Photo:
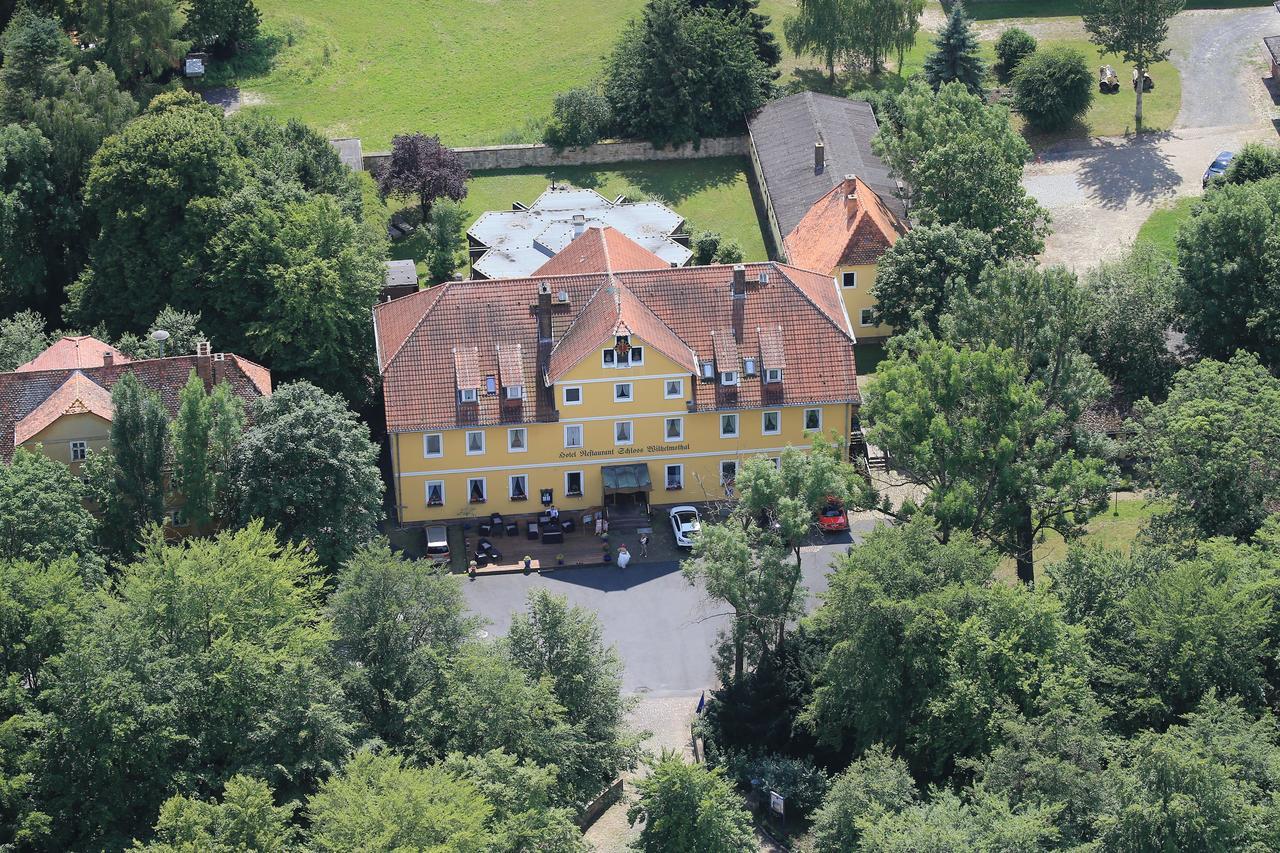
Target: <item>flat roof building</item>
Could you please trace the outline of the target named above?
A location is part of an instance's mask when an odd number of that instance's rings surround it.
[[[481,215],[467,231],[472,279],[518,278],[531,275],[590,228],[613,228],[672,267],[685,266],[693,256],[683,232],[684,220],[678,213],[658,202],[629,202],[622,195],[611,201],[594,190],[552,185],[528,207],[516,201],[510,211],[490,211]]]

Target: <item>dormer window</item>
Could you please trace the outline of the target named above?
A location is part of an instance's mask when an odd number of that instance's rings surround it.
[[[757,371],[756,364],[756,359],[748,357],[743,360],[743,371],[744,375],[750,377],[755,376]]]
[[[701,375],[704,380],[711,380],[715,378],[715,372],[713,363],[708,361],[709,362],[703,362],[701,366]]]
[[[720,381],[723,386],[733,386],[738,384],[739,380],[739,376],[737,371],[722,371],[720,375]]]
[[[487,375],[485,382],[486,394],[491,395],[496,394],[497,390],[497,381],[495,375]]]
[[[518,385],[514,386],[508,386],[506,389],[506,398],[509,400],[519,400],[523,398],[523,387]]]
[[[765,371],[765,383],[778,383],[782,381],[782,370],[778,368],[770,368]]]
[[[463,403],[475,403],[477,400],[477,389],[471,388],[465,388],[459,390],[460,400]]]

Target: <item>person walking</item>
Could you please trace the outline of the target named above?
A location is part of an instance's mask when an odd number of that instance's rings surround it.
[[[649,540],[648,534],[642,533],[639,537],[639,547],[640,549],[639,554],[643,557],[647,556],[647,547]]]
[[[628,564],[631,558],[631,556],[625,545],[619,545],[617,553],[617,565],[621,568],[625,568]]]

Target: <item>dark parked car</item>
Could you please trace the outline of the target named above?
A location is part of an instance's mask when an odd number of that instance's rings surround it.
[[[1222,151],[1217,156],[1204,173],[1202,180],[1202,186],[1206,186],[1214,178],[1223,175],[1234,157],[1234,153],[1230,151]]]

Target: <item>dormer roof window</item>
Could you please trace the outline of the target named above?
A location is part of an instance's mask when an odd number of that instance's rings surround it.
[[[737,371],[722,371],[720,375],[722,385],[727,386],[733,386],[738,384],[739,380],[739,375]]]
[[[769,384],[782,382],[785,366],[785,343],[781,325],[772,327],[758,327],[757,332],[760,345],[760,359],[765,383]]]
[[[523,359],[521,345],[498,345],[497,350],[497,357],[499,373],[499,379],[504,390],[503,396],[506,401],[523,400],[525,383]]]
[[[457,348],[453,350],[456,386],[458,391],[458,398],[461,403],[473,403],[477,402],[480,385],[478,350],[474,348]]]

